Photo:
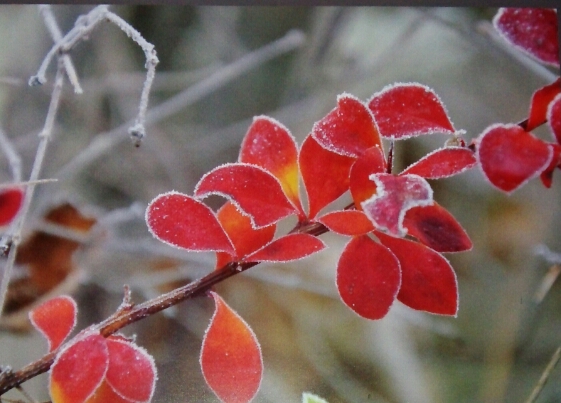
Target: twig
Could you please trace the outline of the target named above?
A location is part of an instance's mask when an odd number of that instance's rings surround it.
[[[16,151],[11,142],[4,132],[0,128],[0,147],[6,156],[8,160],[12,174],[12,178],[15,183],[21,181],[22,173],[22,164],[21,159],[19,155]]]
[[[39,11],[44,20],[46,26],[54,42],[58,43],[63,40],[63,36],[54,16],[50,5],[38,5]],[[72,60],[68,54],[63,54],[62,57],[63,62],[69,81],[73,87],[76,94],[82,94],[83,92],[78,79]]]
[[[561,347],[558,347],[552,356],[550,360],[528,399],[524,403],[534,403],[543,389],[549,378],[552,372],[559,361],[561,357]]]

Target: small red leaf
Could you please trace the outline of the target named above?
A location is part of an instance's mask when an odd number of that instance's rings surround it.
[[[251,224],[251,219],[247,216],[242,214],[236,205],[229,200],[218,210],[217,215],[218,219],[222,226],[234,245],[235,255],[231,255],[223,252],[217,253],[217,259],[216,268],[220,268],[232,261],[238,261],[267,244],[273,239],[276,228],[276,224],[255,229]]]
[[[146,221],[151,234],[164,243],[191,251],[222,251],[234,254],[231,243],[212,210],[201,202],[187,195],[172,191],[158,196],[148,205],[146,212]]]
[[[48,342],[48,350],[50,352],[58,348],[70,333],[73,329],[76,323],[76,319],[77,307],[75,301],[69,296],[59,296],[46,301],[29,312],[29,316],[32,324],[38,330],[45,336]]]
[[[84,336],[72,344],[64,348],[56,357],[50,371],[50,395],[53,403],[82,403],[95,392],[104,379],[108,365],[108,351],[105,338],[98,333],[93,333]]]
[[[309,210],[309,218],[313,219],[321,209],[338,198],[348,190],[349,186],[349,172],[355,159],[350,157],[340,155],[327,150],[319,145],[311,135],[308,135],[302,144],[299,156],[299,162],[301,174],[304,182],[308,198]]]
[[[314,236],[302,233],[297,233],[284,236],[275,240],[254,253],[246,257],[243,261],[252,262],[285,262],[297,260],[318,252],[325,248],[325,244],[321,240]]]
[[[401,281],[400,263],[389,249],[366,236],[362,235],[351,239],[344,248],[338,263],[336,282],[338,291],[344,303],[357,314],[368,319],[379,319],[384,317],[388,312],[398,293]]]
[[[399,140],[421,135],[440,133],[454,134],[455,130],[448,116],[444,106],[434,91],[423,85],[416,83],[399,83],[385,87],[379,92],[374,94],[368,103],[368,107],[372,111],[382,137]]]
[[[196,197],[205,197],[211,194],[218,194],[231,200],[239,206],[245,213],[249,215],[253,224],[257,227],[273,224],[296,212],[295,208],[283,192],[280,182],[270,173],[259,166],[242,163],[226,164],[216,168],[204,175],[196,186],[194,193]]]
[[[15,217],[19,211],[22,205],[24,193],[21,188],[6,188],[0,190],[0,226],[4,226],[9,224]]]
[[[153,394],[157,377],[156,372],[156,368],[152,357],[143,349],[130,342],[117,338],[110,337],[106,339],[109,356],[109,365],[107,370],[106,379],[107,383],[115,390],[118,395],[123,397],[130,401],[137,402],[149,402]]]
[[[477,157],[485,177],[495,186],[505,192],[509,193],[519,188],[529,180],[537,176],[547,168],[552,158],[552,150],[548,144],[525,131],[519,125],[509,124],[496,124],[487,128],[478,138]]]
[[[550,104],[548,108],[547,117],[548,122],[551,130],[555,138],[560,145],[561,143],[561,94],[558,94]]]
[[[561,145],[553,143],[549,144],[553,152],[553,156],[550,163],[546,169],[540,174],[540,178],[543,184],[546,188],[550,188],[552,184],[553,177],[553,173],[556,168],[561,168]]]
[[[335,211],[327,213],[318,219],[318,221],[327,227],[331,231],[342,235],[351,236],[364,235],[374,230],[372,223],[363,212],[355,210],[343,210],[339,211]]]
[[[526,131],[530,131],[544,123],[547,119],[548,107],[552,101],[561,91],[561,78],[558,78],[555,82],[539,89],[534,93],[531,100],[528,121],[525,128]]]
[[[386,235],[376,231],[376,235],[384,245],[390,249],[399,261],[402,275],[402,282],[397,299],[411,308],[437,314],[456,316],[458,308],[458,292],[456,276],[450,264],[442,255],[419,243]]]
[[[469,250],[473,247],[470,239],[463,228],[447,210],[435,202],[429,206],[421,206],[412,208],[406,212],[403,224],[406,229],[408,234],[414,236],[422,243],[438,252],[456,252]]]
[[[553,9],[539,8],[501,8],[493,19],[493,23],[498,32],[509,42],[518,49],[546,64],[559,67],[559,52],[557,12]]]
[[[360,210],[362,202],[373,196],[376,192],[377,185],[370,178],[371,174],[384,173],[386,170],[386,162],[382,150],[378,147],[372,147],[364,152],[356,161],[351,168],[349,185],[351,194],[356,208]]]
[[[475,166],[477,162],[473,151],[468,148],[460,147],[446,147],[433,151],[418,161],[406,168],[400,175],[411,174],[415,174],[427,179],[438,179],[452,176],[463,172]]]
[[[260,116],[254,118],[252,123],[242,143],[239,158],[239,162],[247,163],[259,166],[269,172],[278,179],[284,192],[288,198],[298,209],[303,214],[299,197],[298,158],[298,149],[296,141],[287,128],[277,121],[267,116]]]
[[[338,154],[351,157],[357,157],[362,154],[365,150],[376,145],[382,148],[381,139],[376,124],[372,115],[362,101],[349,94],[343,94],[338,96],[338,106],[330,112],[321,120],[315,123],[312,130],[312,135],[317,142],[323,147]]]
[[[216,305],[216,309],[204,336],[200,358],[200,363],[204,377],[208,385],[223,403],[246,403],[251,401],[259,389],[262,377],[263,365],[260,346],[254,333],[244,320],[235,312],[216,293],[211,292]]]
[[[425,206],[433,203],[432,196],[433,192],[429,184],[421,176],[413,175],[395,176],[391,174],[374,174],[370,177],[377,185],[377,193],[369,199],[362,203],[362,207],[367,217],[370,219],[377,229],[386,231],[392,235],[401,237],[405,235],[406,231],[403,226],[404,217],[407,210],[417,206]]]

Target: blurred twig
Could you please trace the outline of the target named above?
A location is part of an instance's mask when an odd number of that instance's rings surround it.
[[[552,372],[559,361],[561,357],[561,347],[558,347],[552,356],[550,360],[543,373],[528,399],[524,403],[534,403],[543,389],[549,378]]]

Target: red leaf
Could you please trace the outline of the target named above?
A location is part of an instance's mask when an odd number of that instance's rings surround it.
[[[368,319],[380,319],[386,315],[394,301],[400,287],[401,275],[399,262],[389,249],[366,236],[362,235],[351,239],[344,248],[338,263],[336,282],[338,291],[344,303],[359,315]]]
[[[378,186],[376,194],[361,204],[366,215],[373,223],[377,229],[386,231],[392,235],[401,237],[405,235],[406,231],[403,227],[403,222],[406,211],[414,207],[429,205],[433,203],[432,196],[432,190],[426,180],[416,175],[395,176],[391,174],[375,174],[370,177]]]
[[[93,333],[84,336],[62,350],[56,357],[50,371],[50,395],[53,403],[84,403],[88,397],[92,395],[103,381],[108,365],[108,350],[105,338],[98,333]]]
[[[356,208],[362,210],[361,203],[371,197],[376,193],[376,185],[370,178],[371,174],[384,173],[386,169],[386,162],[383,153],[379,147],[372,147],[364,152],[356,161],[351,168],[349,185],[351,194]]]
[[[546,188],[550,188],[552,184],[553,173],[556,168],[561,168],[561,145],[550,143],[549,145],[553,152],[553,156],[550,163],[546,169],[540,174],[540,178],[543,184]]]
[[[406,229],[408,234],[417,238],[422,243],[438,252],[456,252],[470,250],[472,246],[471,240],[462,227],[450,213],[446,209],[434,202],[429,206],[422,206],[412,208],[406,212],[403,224]]]
[[[279,181],[271,174],[258,166],[242,163],[226,164],[216,168],[204,175],[196,186],[194,194],[198,197],[205,197],[211,194],[218,194],[231,200],[250,216],[252,223],[257,227],[270,225],[296,212],[295,208],[287,198],[282,189]]]
[[[152,357],[143,349],[130,342],[117,338],[110,337],[106,339],[109,356],[109,365],[107,370],[106,379],[107,383],[115,390],[118,395],[134,402],[149,402],[153,394],[157,377],[156,374],[156,368]]]
[[[381,139],[375,122],[371,113],[362,101],[349,94],[342,94],[337,97],[338,106],[330,112],[321,120],[315,123],[311,133],[315,140],[323,147],[338,154],[351,157],[357,157],[362,154],[365,150],[376,145],[382,148]]]
[[[442,255],[419,243],[386,235],[376,231],[376,235],[384,245],[390,249],[399,261],[401,267],[402,281],[400,290],[397,299],[411,308],[437,314],[456,316],[458,308],[458,293],[456,276],[450,264]]]
[[[561,143],[561,94],[558,94],[550,104],[548,108],[547,117],[548,122],[551,130],[555,138],[560,145]]]
[[[17,214],[22,206],[24,193],[21,188],[6,188],[1,190],[0,191],[0,226],[4,226],[10,224]]]
[[[509,42],[518,49],[546,64],[559,67],[558,19],[555,9],[535,8],[501,8],[493,19],[493,23],[498,32]]]
[[[239,158],[239,162],[247,163],[259,166],[269,172],[278,179],[284,192],[290,201],[296,206],[303,216],[299,195],[298,160],[298,148],[295,140],[287,128],[277,121],[267,116],[260,116],[254,118],[252,123],[242,143]]]
[[[528,121],[525,128],[526,131],[530,131],[544,123],[547,119],[548,107],[552,101],[561,91],[561,78],[558,78],[555,82],[539,89],[534,93],[531,100]]]
[[[350,157],[340,155],[327,150],[319,145],[311,135],[308,135],[302,144],[299,156],[299,162],[301,174],[304,182],[308,198],[309,208],[309,218],[313,219],[321,209],[338,198],[348,190],[349,186],[349,172],[355,159]]]
[[[216,309],[204,336],[200,358],[200,363],[204,377],[208,385],[223,403],[243,403],[250,402],[254,397],[259,389],[262,377],[263,366],[260,346],[254,333],[244,320],[235,312],[216,293],[211,292],[216,305]]]
[[[201,202],[187,195],[172,191],[158,196],[148,205],[146,212],[146,221],[151,234],[164,243],[191,251],[222,251],[234,254],[231,243],[212,210]]]
[[[509,193],[519,188],[529,180],[537,176],[547,168],[552,158],[552,150],[548,144],[525,131],[519,125],[509,124],[496,124],[487,128],[478,138],[477,157],[485,177],[495,186],[505,192]]]
[[[75,301],[69,296],[59,296],[46,301],[28,313],[32,324],[38,330],[45,336],[48,342],[48,350],[50,352],[58,348],[70,333],[73,329],[76,323],[76,319],[77,307]]]
[[[325,245],[321,240],[314,236],[302,233],[290,234],[277,239],[244,259],[246,262],[285,262],[297,260],[318,252],[324,249]]]
[[[416,83],[398,83],[386,87],[379,92],[374,94],[367,105],[372,112],[377,123],[380,133],[383,137],[398,140],[404,139],[416,136],[437,133],[455,134],[455,130],[440,99],[429,87]]]
[[[216,268],[220,268],[232,261],[238,261],[267,244],[273,239],[277,225],[271,225],[255,229],[251,224],[251,219],[247,216],[242,214],[236,205],[229,200],[221,207],[217,213],[217,217],[223,228],[234,246],[235,254],[231,255],[223,252],[217,253],[217,259]]]
[[[400,175],[411,174],[415,174],[427,179],[438,179],[452,176],[463,172],[475,166],[477,162],[473,151],[468,148],[460,147],[446,147],[433,151],[415,163],[406,168]]]
[[[354,210],[343,210],[339,211],[335,211],[327,213],[318,219],[318,221],[327,227],[331,231],[342,235],[351,236],[364,235],[374,230],[372,223],[363,212]]]

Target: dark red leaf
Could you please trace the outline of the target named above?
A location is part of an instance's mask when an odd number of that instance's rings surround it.
[[[352,210],[342,210],[340,211],[332,211],[320,217],[318,221],[327,227],[331,231],[342,235],[351,236],[364,235],[374,230],[373,224],[362,211]]]
[[[366,149],[375,146],[383,147],[381,141],[378,129],[371,113],[362,101],[349,94],[343,94],[338,96],[338,106],[330,112],[313,126],[312,135],[317,142],[323,147],[338,154],[355,158],[362,154]]]
[[[69,296],[59,296],[46,301],[29,312],[29,315],[32,325],[46,337],[48,342],[48,351],[50,352],[58,348],[70,333],[73,329],[76,323],[76,319],[77,307],[75,301]]]
[[[252,401],[260,386],[263,370],[263,365],[260,347],[255,335],[246,322],[223,301],[215,292],[211,292],[216,305],[214,314],[204,336],[200,358],[201,369],[208,385],[223,403],[246,403]]]
[[[487,128],[478,138],[477,157],[485,177],[495,186],[505,192],[509,193],[519,188],[529,180],[541,174],[548,166],[552,158],[552,149],[548,144],[525,131],[519,125],[509,124],[496,124]]]
[[[438,252],[457,252],[469,250],[472,248],[471,240],[463,228],[447,210],[435,202],[432,205],[415,207],[410,209],[406,212],[403,224],[406,229],[408,234],[414,236],[422,243]]]
[[[356,161],[351,168],[349,185],[351,194],[356,208],[360,210],[362,209],[361,203],[373,196],[376,192],[376,184],[370,178],[371,174],[384,173],[386,170],[386,162],[383,153],[379,147],[372,147],[364,152]]]
[[[550,104],[548,108],[547,117],[548,122],[551,130],[558,144],[561,144],[561,94],[558,94]]]
[[[228,198],[238,205],[249,216],[256,228],[273,224],[286,217],[297,212],[295,208],[283,192],[280,182],[272,174],[257,166],[243,163],[234,163],[226,164],[216,168],[204,175],[196,186],[194,193],[196,197],[205,197],[211,194],[217,194]]]
[[[437,314],[456,316],[458,308],[458,292],[456,276],[450,264],[443,256],[431,249],[419,243],[386,235],[376,231],[376,235],[384,245],[390,249],[399,261],[402,275],[402,282],[397,299],[411,308]]]
[[[22,189],[18,188],[6,188],[0,190],[0,226],[4,226],[9,224],[15,217],[19,211],[21,207],[23,202],[23,198],[24,194]]]
[[[395,299],[401,284],[401,275],[399,262],[390,250],[371,239],[366,234],[351,239],[344,248],[338,263],[336,280],[337,288],[343,302],[351,309],[359,315],[368,319],[381,319],[387,314]]]
[[[304,182],[308,198],[309,210],[309,218],[313,219],[321,209],[338,198],[348,190],[349,186],[349,172],[355,159],[350,157],[340,155],[327,150],[319,145],[311,135],[308,135],[302,144],[299,156],[299,162],[301,174]]]
[[[371,175],[371,179],[377,184],[377,193],[369,199],[362,203],[362,208],[366,215],[372,222],[377,229],[385,231],[394,236],[403,236],[407,233],[403,226],[403,222],[406,211],[414,207],[433,204],[432,197],[433,192],[426,180],[416,175],[395,176],[395,175],[382,173]]]
[[[558,78],[555,82],[539,89],[534,93],[531,100],[528,121],[525,128],[526,131],[530,131],[546,122],[547,119],[548,107],[552,101],[561,91],[561,78]]]
[[[501,8],[493,19],[493,23],[498,32],[509,42],[518,49],[546,64],[559,67],[558,19],[555,9],[537,8]]]
[[[477,162],[474,152],[468,148],[460,147],[446,147],[434,151],[428,154],[424,157],[404,170],[400,175],[411,174],[415,174],[428,179],[438,179],[452,176],[463,172],[475,166]]]
[[[234,254],[234,249],[212,210],[201,202],[189,196],[176,192],[169,192],[158,196],[148,205],[146,212],[146,221],[150,231],[157,239],[170,245],[192,251],[222,251]]]
[[[252,262],[285,262],[297,260],[308,256],[324,249],[325,245],[321,240],[314,236],[302,233],[297,233],[284,236],[275,240],[254,253],[246,257],[243,261]]]
[[[386,138],[399,140],[421,135],[440,133],[454,134],[455,130],[439,97],[429,88],[418,83],[399,83],[385,87],[379,92],[374,94],[367,105],[373,114],[381,135]]]
[[[259,166],[269,172],[278,179],[284,192],[290,201],[296,206],[303,216],[299,195],[298,158],[298,148],[295,140],[287,128],[277,121],[267,116],[259,116],[254,118],[252,123],[242,143],[239,158],[239,162],[247,163]]]

